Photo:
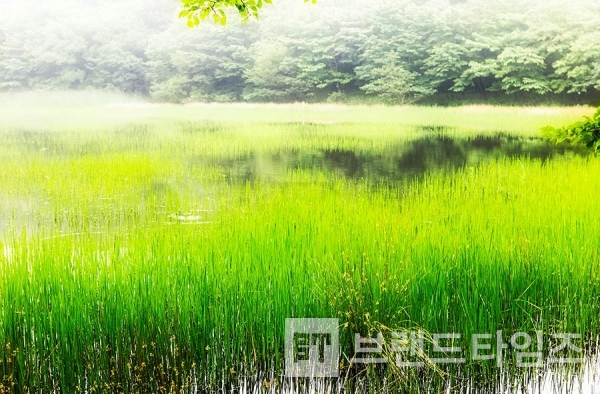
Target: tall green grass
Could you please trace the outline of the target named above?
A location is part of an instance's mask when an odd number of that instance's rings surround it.
[[[518,112],[504,130],[532,124],[528,110],[489,108],[475,115],[464,109],[335,108],[331,118],[348,117],[343,124],[301,124],[296,108],[264,107],[255,109],[270,121],[242,123],[238,113],[232,121],[217,118],[240,108],[218,106],[211,121],[202,120],[205,108],[177,108],[150,119],[78,127],[63,118],[41,130],[18,124],[1,125],[0,214],[0,392],[159,392],[212,391],[228,388],[248,376],[274,376],[258,383],[272,389],[283,366],[284,321],[290,317],[339,317],[343,351],[351,358],[353,333],[368,335],[386,327],[393,330],[420,328],[429,333],[460,332],[467,341],[472,333],[532,331],[580,333],[592,352],[600,321],[600,222],[597,218],[600,162],[592,158],[575,157],[550,160],[502,159],[396,183],[349,179],[317,169],[297,169],[247,182],[226,181],[226,168],[213,160],[263,152],[339,148],[378,154],[396,143],[423,136],[416,122],[451,126],[442,132],[463,139],[482,128],[497,129],[509,110]],[[452,373],[491,379],[498,374],[494,362],[468,363]],[[409,121],[399,116],[383,123],[363,120],[362,114],[378,117],[407,110]],[[373,370],[375,378],[419,380],[423,378]],[[313,121],[320,119],[330,107],[317,107],[306,112]],[[361,368],[344,364],[342,372],[363,376]],[[567,122],[572,110],[551,109]],[[350,110],[356,110],[355,124],[350,121]],[[289,118],[299,123],[278,123]]]

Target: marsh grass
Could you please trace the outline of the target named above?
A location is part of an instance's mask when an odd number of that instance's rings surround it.
[[[317,168],[286,169],[273,177],[258,177],[248,182],[228,181],[222,160],[265,152],[345,149],[378,155],[396,144],[430,134],[460,138],[500,130],[515,136],[532,136],[538,124],[566,122],[579,115],[579,109],[513,109],[476,107],[455,109],[397,108],[199,106],[155,108],[150,116],[143,105],[119,114],[109,113],[105,123],[70,122],[70,108],[46,114],[53,120],[39,130],[27,120],[15,123],[16,113],[35,109],[3,106],[0,111],[11,111],[14,118],[1,126],[0,223],[0,392],[174,392],[227,390],[254,376],[265,390],[274,387],[283,367],[284,322],[287,317],[339,317],[345,358],[352,357],[354,332],[374,336],[377,330],[423,329],[426,333],[461,333],[465,339],[474,333],[557,332],[582,334],[588,353],[594,353],[600,315],[600,224],[596,212],[600,182],[600,161],[590,157],[564,157],[542,162],[525,157],[500,159],[396,182],[376,183],[367,178],[352,179]],[[484,387],[499,375],[494,362],[470,362],[456,369],[403,371],[342,365],[347,387],[368,381],[374,389],[426,390],[430,385],[476,377]],[[509,366],[514,360],[507,356],[507,369],[516,378],[522,372]]]

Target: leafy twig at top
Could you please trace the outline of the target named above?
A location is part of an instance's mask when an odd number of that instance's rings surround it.
[[[208,17],[212,16],[214,22],[225,26],[227,22],[227,17],[224,9],[231,7],[235,7],[242,18],[242,22],[246,22],[251,17],[259,18],[259,12],[264,4],[271,4],[273,0],[182,0],[183,5],[183,9],[179,14],[179,18],[187,18],[187,23],[188,27],[193,27],[197,26]],[[311,2],[316,5],[316,0],[304,0],[304,2]]]

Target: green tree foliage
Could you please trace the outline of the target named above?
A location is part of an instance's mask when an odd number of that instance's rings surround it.
[[[0,25],[6,38],[6,51],[0,54],[0,91],[38,89],[77,89],[94,88],[146,94],[148,90],[145,47],[147,33],[152,26],[157,26],[154,20],[145,20],[141,17],[129,19],[134,10],[129,3],[115,3],[108,7],[93,3],[87,5],[60,2],[38,3],[33,9],[16,7],[0,15]],[[169,13],[160,7],[147,5],[147,11],[155,10]]]
[[[191,30],[179,25],[173,25],[167,30],[153,37],[146,50],[147,62],[147,74],[150,81],[150,92],[153,97],[161,101],[175,102],[190,101],[214,101],[225,102],[242,100],[241,93],[245,85],[244,73],[251,65],[250,47],[255,38],[256,29],[244,29],[240,26],[232,26],[226,30],[219,27],[207,25],[203,31]]]
[[[433,90],[418,83],[418,74],[408,70],[408,66],[399,61],[399,55],[395,52],[390,52],[380,61],[378,61],[376,67],[371,64],[357,69],[358,77],[368,82],[360,88],[370,94],[375,94],[381,96],[387,103],[397,103],[402,104],[414,102],[421,98],[434,92]]]
[[[474,90],[479,93],[485,93],[490,90],[498,90],[498,84],[495,78],[498,69],[496,59],[488,59],[490,58],[479,61],[469,61],[467,67],[457,79],[451,89],[452,91],[461,92],[468,90]]]
[[[600,37],[597,27],[600,4],[595,0],[575,0],[567,4],[558,0],[537,1],[509,0],[503,2],[440,0],[319,0],[317,7],[298,0],[278,0],[268,7],[266,0],[187,0],[183,3],[158,0],[116,0],[109,2],[76,2],[61,0],[31,3],[6,0],[0,15],[0,91],[40,89],[108,89],[148,95],[158,101],[287,101],[370,100],[393,103],[407,103],[448,97],[480,101],[506,97],[515,102],[532,99],[560,101],[600,99]],[[203,18],[217,21],[195,27]],[[232,14],[237,20],[221,26]],[[240,13],[247,23],[238,23]]]
[[[311,87],[299,78],[295,77],[301,73],[297,63],[292,56],[290,49],[280,42],[266,42],[262,41],[253,46],[253,50],[257,52],[252,66],[245,74],[249,86],[245,93],[244,97],[248,100],[253,101],[265,101],[298,100],[307,95]]]
[[[427,50],[427,57],[424,62],[425,68],[425,75],[428,77],[429,85],[437,88],[442,91],[452,90],[453,91],[461,91],[471,84],[470,79],[462,84],[459,83],[462,75],[469,65],[468,59],[472,57],[469,50],[465,47],[464,43],[460,44],[453,42],[444,42]]]
[[[517,47],[506,47],[497,57],[496,62],[497,68],[495,72],[495,76],[499,81],[501,89],[509,93],[515,93],[521,91],[527,92],[532,91],[541,94],[548,93],[550,89],[546,75],[545,76],[546,68],[544,58],[530,48]]]
[[[198,26],[201,21],[211,17],[215,23],[226,25],[227,21],[227,15],[225,11],[228,8],[235,8],[239,13],[243,21],[247,21],[249,18],[254,17],[258,19],[260,10],[264,4],[271,4],[273,0],[182,0],[183,5],[183,9],[179,14],[179,18],[187,18],[187,25],[190,27]],[[312,1],[313,4],[316,4],[316,0],[303,0],[306,2]]]
[[[287,20],[282,16],[279,20],[285,22],[280,25],[270,26],[273,30],[265,29],[266,37],[256,42],[249,51],[253,54],[253,63],[246,73],[247,86],[244,92],[245,99],[257,101],[321,99],[335,93],[341,93],[354,89],[355,75],[354,69],[360,52],[353,35],[361,33],[352,20],[342,14],[338,14],[333,18],[321,13],[310,19],[300,20]]]
[[[592,117],[584,117],[584,120],[576,122],[565,127],[560,128],[556,128],[549,126],[542,129],[542,133],[544,136],[557,143],[568,142],[574,144],[582,144],[591,149],[598,155],[600,155],[600,106]]]
[[[600,84],[600,76],[598,71],[600,66],[600,32],[591,32],[578,37],[572,42],[568,51],[566,51],[563,57],[554,63],[556,70],[556,75],[561,77],[562,84],[560,85],[559,90],[565,90],[571,93],[583,93],[593,88],[597,88]]]

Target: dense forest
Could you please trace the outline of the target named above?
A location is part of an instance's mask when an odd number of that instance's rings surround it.
[[[200,101],[239,101],[276,102],[299,101],[422,103],[506,102],[515,103],[600,103],[600,2],[593,0],[562,1],[416,0],[320,0],[316,6],[299,0],[280,0],[265,8],[259,19],[242,24],[233,12],[226,27],[206,21],[194,28],[187,27],[185,18],[177,18],[182,5],[176,0],[16,1],[6,0],[0,8],[0,92],[48,89],[107,89],[148,96],[157,101],[177,102]]]

